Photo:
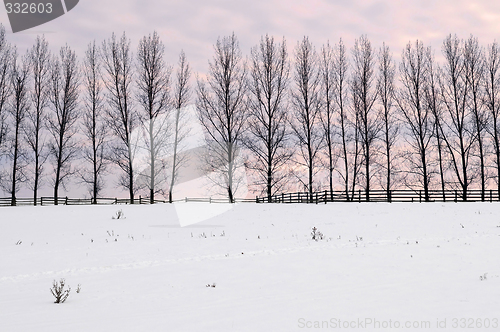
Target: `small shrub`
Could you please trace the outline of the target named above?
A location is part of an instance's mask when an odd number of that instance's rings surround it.
[[[56,299],[54,303],[64,303],[69,296],[70,290],[71,292],[71,287],[68,286],[68,290],[64,290],[65,284],[65,279],[61,279],[58,283],[55,279],[53,282],[53,286],[50,290],[52,294],[55,298]]]
[[[81,284],[78,284],[76,291],[77,294],[78,292],[78,295],[81,291]]]
[[[125,219],[125,217],[123,212],[121,209],[117,211],[115,215],[116,216],[112,216],[112,219]]]
[[[316,227],[313,227],[311,233],[312,239],[316,241],[323,240],[324,236]]]
[[[485,274],[479,277],[481,281],[483,281],[487,280],[487,274],[489,273],[485,273]]]
[[[211,283],[213,284],[207,284],[206,287],[216,288],[214,287],[216,287],[216,283]]]

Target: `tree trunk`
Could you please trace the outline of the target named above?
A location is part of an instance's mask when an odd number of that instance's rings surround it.
[[[133,182],[134,184],[133,177],[132,158],[132,154],[130,145],[130,141],[129,144],[128,148],[129,152],[129,162],[128,160],[129,166],[129,190],[130,204],[134,204],[134,193]]]
[[[16,122],[15,137],[14,148],[14,152],[13,167],[12,178],[11,199],[11,206],[16,206],[16,199],[17,171],[18,158],[19,148],[19,122],[17,119]]]
[[[150,204],[154,204],[154,200],[155,190],[154,191],[155,183],[155,159],[156,149],[154,139],[154,132],[153,134],[154,126],[154,118],[150,118],[149,128],[150,140],[150,164],[151,162],[150,168],[151,172],[150,173]],[[152,104],[151,106],[150,110],[151,108],[152,110]]]
[[[177,108],[176,112],[175,131],[174,145],[173,162],[171,178],[171,181],[169,191],[169,203],[173,203],[172,193],[175,181],[175,173],[177,158],[178,141],[179,137],[179,124],[180,108]]]
[[[385,112],[386,117],[385,122],[385,137],[386,143],[385,141],[386,147],[387,164],[387,168],[386,189],[386,194],[388,199],[390,200],[391,177],[390,147],[389,136],[389,126],[388,122],[389,120],[387,117],[387,109]]]

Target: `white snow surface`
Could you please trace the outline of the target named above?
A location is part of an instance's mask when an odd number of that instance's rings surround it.
[[[182,228],[174,206],[168,203],[149,206],[65,206],[0,208],[0,331],[281,331],[390,330],[389,324],[406,329],[433,331],[459,331],[464,322],[488,331],[500,329],[500,203],[394,203],[264,204],[242,203],[229,208],[214,204],[214,213],[205,212],[208,220],[193,224],[197,219],[189,219]],[[66,303],[56,304],[50,290],[53,281],[62,279],[72,288]],[[176,203],[182,212],[211,210],[207,203]],[[312,241],[311,230],[314,226],[325,235],[323,240]],[[123,210],[125,219],[111,219],[119,209]],[[75,293],[79,283],[82,292]]]

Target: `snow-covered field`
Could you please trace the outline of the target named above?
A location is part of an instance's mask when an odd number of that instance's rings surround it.
[[[150,206],[78,206],[0,208],[0,331],[252,331],[387,330],[392,328],[438,331],[472,330],[500,330],[500,203],[439,204],[332,203],[325,205],[274,205],[238,204],[233,209],[197,224],[181,227],[175,209],[182,209],[209,216],[211,205],[203,203],[179,203]],[[49,290],[53,281],[65,278],[72,290],[65,304],[56,304]],[[317,227],[326,237],[318,242],[311,239],[311,227]],[[120,208],[127,219],[111,219]],[[227,208],[212,203],[215,210]],[[75,291],[79,283],[81,287],[80,294]]]

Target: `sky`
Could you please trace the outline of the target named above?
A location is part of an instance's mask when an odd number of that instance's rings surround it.
[[[455,33],[463,39],[472,34],[479,38],[481,44],[485,45],[500,37],[500,2],[496,1],[430,0],[411,1],[407,0],[392,1],[348,0],[331,1],[323,0],[276,0],[258,1],[234,0],[148,1],[126,0],[80,0],[79,4],[64,16],[35,28],[14,34],[10,33],[8,37],[22,52],[32,45],[37,34],[45,34],[53,51],[67,43],[82,56],[87,44],[94,39],[100,43],[114,32],[118,34],[125,32],[130,37],[134,50],[140,38],[157,30],[166,46],[167,60],[174,65],[182,48],[185,51],[194,71],[202,73],[208,69],[208,60],[213,56],[213,45],[219,36],[226,36],[234,32],[239,40],[243,54],[248,55],[251,47],[257,44],[262,35],[269,34],[280,39],[285,37],[290,51],[303,36],[308,36],[318,49],[329,40],[332,44],[342,38],[348,47],[352,47],[355,39],[365,33],[371,41],[374,47],[379,48],[384,41],[391,49],[397,59],[406,43],[418,39],[433,47],[439,60],[442,40],[450,33]],[[6,11],[0,10],[0,20],[10,32]]]
[[[208,61],[213,57],[213,46],[218,37],[228,36],[234,32],[238,39],[244,56],[249,55],[251,47],[255,46],[263,35],[268,34],[278,39],[286,38],[289,53],[304,36],[308,36],[318,50],[327,41],[333,44],[341,38],[349,49],[356,39],[365,33],[377,50],[384,43],[389,46],[397,61],[406,43],[421,40],[425,46],[432,46],[438,61],[441,57],[441,43],[448,34],[455,33],[462,39],[474,34],[484,46],[500,38],[500,1],[442,0],[438,1],[422,0],[415,1],[325,0],[276,0],[258,1],[234,0],[148,1],[126,0],[80,0],[79,4],[65,15],[45,24],[22,32],[12,33],[5,8],[0,11],[0,22],[6,27],[8,40],[17,46],[19,53],[23,54],[32,46],[37,35],[45,35],[52,52],[56,52],[66,44],[72,47],[81,59],[90,41],[96,40],[99,45],[113,33],[120,35],[125,32],[131,41],[134,52],[140,39],[156,30],[166,47],[166,61],[173,65],[177,63],[179,53],[184,50],[194,74],[204,75],[208,68]]]

